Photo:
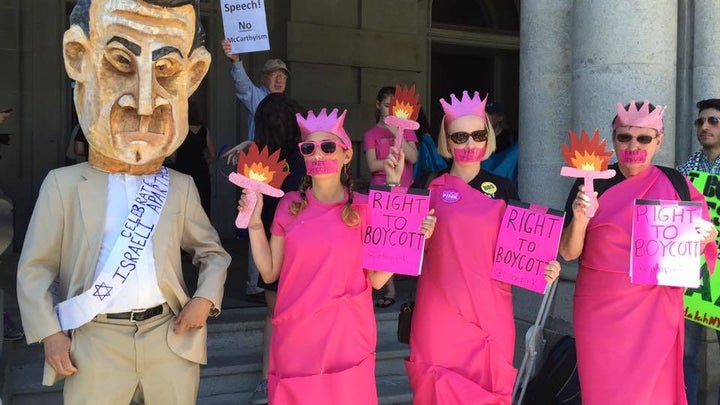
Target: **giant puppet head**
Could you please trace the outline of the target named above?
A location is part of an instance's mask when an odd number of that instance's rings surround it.
[[[204,46],[204,34],[198,19],[194,0],[79,0],[71,16],[71,27],[65,32],[63,44],[65,65],[69,76],[76,81],[74,97],[80,123],[90,145],[89,162],[100,170],[136,174],[156,173],[162,163],[183,141],[188,131],[187,109],[189,96],[195,91],[208,70],[211,58]]]

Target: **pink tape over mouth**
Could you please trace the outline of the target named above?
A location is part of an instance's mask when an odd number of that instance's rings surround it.
[[[453,149],[453,156],[455,161],[463,163],[474,163],[481,162],[486,152],[486,148],[484,147],[482,148],[472,148],[468,149],[462,148],[457,148]]]
[[[338,173],[339,169],[339,164],[337,160],[333,159],[326,159],[322,160],[310,160],[305,162],[308,176],[311,176]]]
[[[647,151],[642,149],[635,150],[618,150],[617,153],[619,162],[625,164],[638,164],[645,163],[647,156]]]

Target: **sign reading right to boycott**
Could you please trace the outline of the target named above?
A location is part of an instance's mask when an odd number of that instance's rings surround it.
[[[630,262],[630,279],[633,284],[661,285],[683,287],[699,287],[701,242],[694,225],[695,220],[702,219],[702,206],[699,202],[687,201],[643,200],[637,199],[633,208],[632,239]]]
[[[720,269],[720,260],[716,265],[713,275],[711,275],[703,256],[701,268],[701,287],[686,289],[684,299],[686,319],[696,322],[715,329],[720,330],[720,277],[718,273]],[[706,173],[692,171],[688,176],[695,187],[702,192],[706,199],[711,219],[716,228],[720,229],[720,177]]]
[[[429,209],[429,191],[425,189],[411,189],[400,187],[391,187],[371,185],[368,197],[369,217],[369,224],[363,231],[363,268],[416,276],[420,274],[423,257],[425,237],[420,231],[420,226]]]
[[[491,277],[538,293],[545,294],[547,287],[547,283],[544,276],[545,267],[550,260],[556,260],[565,212],[511,200],[508,204],[500,228],[495,253],[495,258]]]
[[[231,42],[233,53],[243,53],[270,50],[266,18],[266,14],[263,0],[221,0],[221,8],[225,38]]]

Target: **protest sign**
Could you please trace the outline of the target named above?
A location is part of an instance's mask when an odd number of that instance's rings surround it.
[[[565,212],[511,200],[509,202],[502,220],[495,250],[493,270],[490,276],[494,279],[505,282],[539,293],[544,294],[547,288],[547,283],[544,277],[544,270],[547,262],[556,260]]]
[[[644,200],[636,199],[633,207],[632,238],[630,261],[630,278],[632,283],[684,287],[699,287],[701,242],[694,225],[694,221],[702,218],[702,205],[698,202],[686,201]]]
[[[225,38],[232,43],[232,53],[244,53],[269,50],[270,49],[266,18],[266,11],[263,0],[221,0],[221,8]]]
[[[423,256],[425,236],[420,232],[421,223],[429,210],[429,190],[423,189],[411,189],[400,187],[373,186],[372,185],[368,197],[369,219],[368,224],[363,231],[363,267],[369,269],[416,276],[420,274]]]
[[[720,269],[720,261],[716,264],[713,275],[711,275],[703,256],[701,263],[701,287],[686,289],[684,299],[686,319],[696,322],[715,329],[720,330],[720,277],[718,273]],[[715,227],[720,229],[720,177],[706,173],[693,171],[689,173],[688,177],[696,188],[705,196],[709,210],[710,217]]]

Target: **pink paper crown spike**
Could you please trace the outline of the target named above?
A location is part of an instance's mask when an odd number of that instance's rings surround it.
[[[659,133],[663,133],[663,118],[666,107],[658,106],[651,112],[649,110],[650,102],[646,99],[638,111],[635,100],[631,101],[626,111],[622,103],[617,102],[617,118],[613,121],[612,128],[615,129],[626,126],[649,128],[655,129]]]
[[[306,140],[308,135],[315,132],[326,132],[331,133],[339,137],[341,141],[348,149],[353,147],[348,135],[343,126],[347,110],[343,110],[342,114],[338,117],[338,109],[333,109],[330,114],[327,114],[327,110],[323,108],[316,116],[312,111],[308,111],[307,118],[305,118],[299,113],[295,114],[301,133],[302,140]]]
[[[451,94],[450,103],[448,103],[443,99],[439,99],[445,113],[445,122],[448,124],[458,118],[467,115],[474,115],[484,118],[486,114],[485,112],[485,108],[488,98],[487,94],[484,100],[480,98],[479,92],[475,91],[473,97],[469,98],[468,91],[463,91],[462,99],[458,100],[455,94]]]

